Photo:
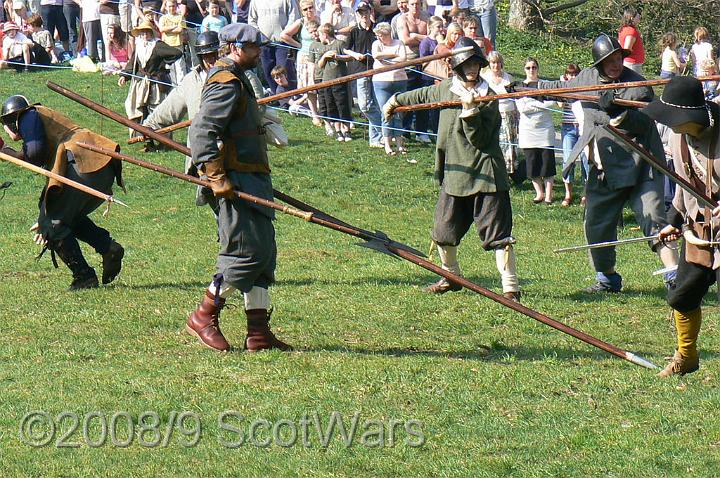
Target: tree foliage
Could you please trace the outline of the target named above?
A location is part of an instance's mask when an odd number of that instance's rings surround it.
[[[706,26],[715,40],[719,32],[720,16],[717,0],[647,0],[635,3],[623,0],[506,0],[508,11],[508,23],[511,28],[522,29],[543,29],[559,34],[589,39],[602,32],[615,33],[619,30],[623,10],[626,5],[633,5],[642,12],[642,19],[639,28],[649,50],[665,32],[672,31],[678,35],[680,42],[689,45],[692,41],[692,32],[698,26]]]

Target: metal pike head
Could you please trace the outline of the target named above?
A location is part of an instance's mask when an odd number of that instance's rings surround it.
[[[373,236],[373,239],[369,239],[365,242],[357,243],[355,244],[359,246],[375,250],[382,253],[390,255],[397,258],[398,257],[388,249],[388,246],[405,251],[420,257],[426,258],[426,255],[420,251],[402,243],[400,243],[390,239],[383,231],[376,231],[369,234]]]

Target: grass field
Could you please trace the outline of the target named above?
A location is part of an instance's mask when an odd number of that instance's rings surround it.
[[[701,338],[701,370],[684,379],[658,380],[653,372],[622,361],[468,291],[433,298],[420,289],[437,278],[412,264],[354,246],[354,239],[283,215],[276,222],[279,252],[273,321],[276,333],[299,349],[296,353],[214,354],[181,330],[212,276],[217,248],[214,222],[209,209],[194,207],[192,186],[127,164],[124,172],[129,194],[116,193],[131,209],[113,207],[108,218],[93,217],[127,248],[123,272],[112,285],[78,293],[65,292],[71,278],[66,267],[54,270],[48,256],[38,261],[28,228],[35,222],[37,199],[44,180],[10,165],[0,163],[0,181],[15,182],[0,203],[0,308],[3,320],[0,355],[0,476],[107,476],[130,477],[177,476],[716,476],[720,467],[719,345],[717,299],[708,295]],[[662,266],[643,244],[619,249],[619,269],[625,278],[625,294],[598,297],[579,292],[595,279],[584,254],[553,255],[552,248],[583,243],[581,207],[534,206],[529,185],[512,191],[519,270],[526,305],[662,365],[674,342],[661,280],[650,273]],[[275,187],[362,228],[383,230],[395,239],[427,251],[436,191],[432,181],[432,150],[410,145],[416,166],[367,148],[365,140],[337,145],[303,119],[285,118],[292,146],[270,152]],[[20,92],[122,142],[127,131],[44,88],[47,73],[20,75],[0,74],[0,97]],[[460,248],[460,261],[468,278],[493,290],[500,290],[493,255],[484,251],[471,233]],[[53,80],[122,112],[124,91],[95,75],[54,73]],[[224,330],[230,342],[241,346],[245,329],[241,300],[237,295],[221,317]],[[144,155],[134,146],[123,151],[181,170],[183,160],[175,153]],[[329,425],[338,417],[358,425],[352,440],[343,441],[338,429],[325,441]],[[45,412],[23,440],[19,429],[31,410]],[[638,236],[629,211],[621,237]],[[54,435],[42,420],[49,416],[56,425]],[[90,263],[99,266],[100,257],[86,250]]]

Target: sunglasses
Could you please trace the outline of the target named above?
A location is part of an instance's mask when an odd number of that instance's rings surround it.
[[[302,11],[309,11],[314,9],[314,7],[310,6],[309,7],[303,8]]]
[[[530,67],[525,67],[525,70],[536,70],[539,68],[536,66],[528,66]]]

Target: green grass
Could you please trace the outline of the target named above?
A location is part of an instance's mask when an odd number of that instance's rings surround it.
[[[210,209],[194,207],[194,187],[130,165],[124,169],[129,194],[117,193],[131,208],[112,207],[109,218],[93,217],[127,248],[124,270],[112,286],[76,293],[65,292],[71,276],[65,267],[54,270],[48,257],[38,261],[28,228],[34,223],[42,179],[3,163],[0,178],[15,183],[0,203],[0,308],[3,320],[0,341],[0,476],[523,476],[714,476],[720,466],[717,301],[708,295],[701,338],[702,369],[683,380],[657,380],[654,373],[618,359],[468,291],[432,298],[420,289],[437,278],[414,265],[352,245],[356,240],[285,215],[276,221],[279,252],[273,324],[277,334],[300,350],[296,353],[212,353],[182,331],[187,315],[196,305],[212,275],[217,247]],[[650,274],[661,264],[642,244],[619,249],[619,269],[625,277],[626,294],[596,298],[577,292],[594,281],[585,254],[552,255],[554,247],[582,243],[582,209],[533,206],[529,187],[512,190],[519,270],[526,305],[662,365],[675,344],[661,281]],[[275,187],[360,227],[383,230],[394,238],[426,251],[437,191],[432,182],[432,149],[410,145],[417,165],[386,156],[359,140],[338,146],[306,120],[285,118],[292,146],[270,152]],[[75,414],[157,411],[163,438],[173,411],[198,414],[203,431],[197,447],[182,447],[185,438],[175,429],[167,447],[145,448],[136,439],[127,449],[113,446],[68,448],[29,446],[19,440],[20,419],[32,410]],[[333,410],[344,414],[347,426],[354,413],[360,413],[361,432],[376,430],[368,420],[399,421],[419,420],[425,440],[423,447],[407,446],[414,439],[399,427],[394,446],[367,447],[357,439],[349,448],[337,437],[325,448],[311,425],[309,445],[225,448],[220,443],[238,436],[218,427],[217,416],[232,409],[251,420],[297,420],[317,412],[325,426]],[[0,74],[0,96],[22,93],[122,142],[126,130],[53,93],[42,85],[51,74],[14,75]],[[472,232],[461,245],[460,259],[468,278],[497,292],[500,285],[492,254],[483,251]],[[93,75],[53,74],[53,80],[122,112],[123,90]],[[230,342],[241,346],[245,331],[240,297],[221,315],[224,330]],[[123,151],[181,170],[183,160],[173,153],[144,155],[134,146]],[[637,236],[631,216],[622,237]],[[85,442],[79,428],[65,441]],[[62,420],[56,438],[71,427],[70,419]],[[94,420],[90,439],[100,436],[99,422]],[[99,256],[86,250],[90,263],[99,266]]]

